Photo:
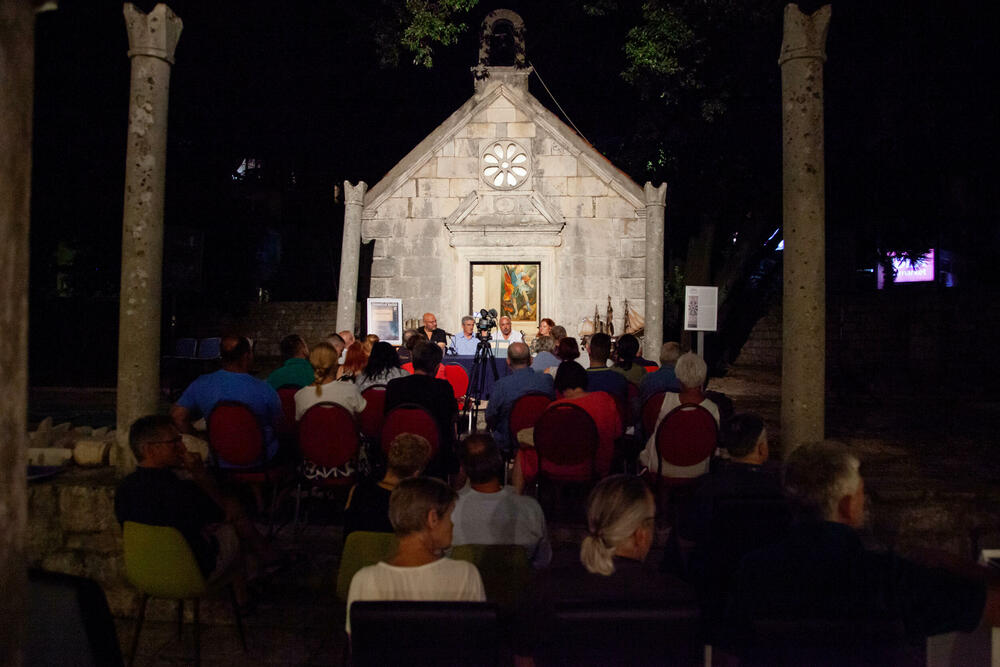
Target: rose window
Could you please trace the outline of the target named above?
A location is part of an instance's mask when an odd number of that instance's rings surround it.
[[[502,140],[494,143],[487,148],[482,159],[482,172],[485,182],[498,189],[512,189],[523,183],[528,173],[528,157],[524,149],[512,141]]]

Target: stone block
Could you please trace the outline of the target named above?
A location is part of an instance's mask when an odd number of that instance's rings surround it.
[[[479,148],[480,140],[476,139],[462,138],[457,138],[453,140],[455,144],[455,157],[479,157]]]
[[[504,108],[494,105],[486,110],[486,119],[488,122],[507,123],[511,123],[516,121],[516,113],[514,107],[508,107]]]
[[[377,219],[383,219],[396,220],[409,217],[409,199],[399,198],[389,198],[380,206],[377,212]]]
[[[414,178],[432,178],[436,176],[437,159],[432,157],[429,161],[416,170],[413,175]]]
[[[438,163],[437,174],[439,178],[476,178],[478,169],[478,159],[473,157],[465,157],[461,158],[453,157],[451,158],[439,158]]]
[[[568,194],[574,196],[595,196],[604,197],[608,192],[608,188],[606,184],[598,178],[592,177],[571,177],[567,179],[568,189]]]
[[[644,298],[645,292],[645,278],[624,278],[620,280],[622,292],[626,295],[631,295],[630,299],[640,300]]]
[[[374,278],[390,278],[396,276],[397,266],[396,258],[391,258],[377,259],[372,261],[371,276]]]
[[[495,136],[495,125],[485,122],[470,122],[456,133],[456,137],[463,138],[489,138]]]
[[[632,258],[645,257],[646,251],[646,245],[644,240],[630,239],[627,238],[620,241],[621,251],[621,256],[627,258]]]
[[[566,196],[568,193],[567,177],[554,177],[544,176],[546,177],[536,178],[535,182],[542,195],[547,196]]]
[[[548,177],[576,177],[577,161],[575,157],[567,155],[538,155],[535,159],[535,172]]]
[[[596,217],[621,218],[636,217],[636,208],[620,197],[618,196],[608,196],[596,198]]]
[[[416,179],[416,194],[410,196],[427,197],[449,197],[449,179],[441,178],[435,178],[431,179]]]
[[[594,215],[594,200],[590,197],[559,197],[554,199],[558,203],[561,212],[565,217],[584,218],[592,218]]]
[[[372,277],[370,284],[370,292],[372,297],[389,297],[389,280],[385,278],[376,278]]]
[[[624,235],[631,238],[638,238],[640,237],[645,238],[645,220],[641,220],[634,218],[628,218],[624,220],[625,226],[625,231]]]
[[[527,114],[519,109],[515,109],[515,113],[514,122],[521,123],[527,122],[531,122],[531,117]]]
[[[106,463],[111,443],[103,440],[83,439],[77,441],[73,451],[73,459],[78,465],[85,466],[91,466],[102,465]]]
[[[478,179],[464,178],[458,179],[449,179],[449,189],[448,196],[457,198],[460,200],[464,199],[468,194],[476,190],[479,185]]]
[[[411,200],[411,215],[415,218],[444,218],[451,214],[457,207],[460,201],[458,198],[443,197],[439,198],[430,198],[418,197]]]
[[[441,268],[437,262],[428,260],[428,258],[420,257],[403,258],[402,271],[402,275],[408,278],[413,277],[417,278],[435,276],[439,275]]]
[[[432,218],[418,218],[416,217],[405,221],[405,232],[407,237],[438,238],[443,232],[443,224],[440,219]]]
[[[515,107],[514,103],[510,99],[503,95],[499,95],[490,105],[490,109],[514,109]]]
[[[616,259],[616,272],[619,277],[624,278],[645,278],[645,259]]]
[[[507,130],[506,135],[512,138],[525,138],[534,137],[536,133],[536,125],[532,122],[509,122],[507,125]]]
[[[70,532],[98,532],[107,530],[116,524],[113,508],[113,487],[99,487],[69,486],[59,486],[59,505],[60,519],[63,530]]]
[[[449,140],[442,145],[436,153],[438,156],[451,157],[455,156],[455,145],[454,140]]]
[[[363,235],[369,238],[388,238],[394,236],[395,232],[395,220],[370,220],[363,223]],[[376,244],[376,252],[378,252],[378,244]]]
[[[27,450],[29,465],[48,466],[57,466],[61,465],[73,458],[73,450],[65,448],[43,447],[29,447]]]
[[[410,197],[417,196],[416,182],[412,179],[411,179],[404,182],[392,195],[393,198]]]

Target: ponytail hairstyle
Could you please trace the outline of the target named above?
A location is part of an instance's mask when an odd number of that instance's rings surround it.
[[[335,348],[330,344],[326,342],[321,342],[314,346],[309,355],[309,360],[314,370],[314,377],[315,379],[313,384],[316,388],[316,395],[320,396],[322,392],[321,385],[325,383],[328,378],[335,378],[338,367],[338,360],[339,356]]]
[[[618,547],[627,542],[651,515],[652,509],[651,495],[642,478],[624,475],[616,475],[606,478],[597,484],[588,497],[587,509],[588,535],[582,542],[580,556],[581,562],[589,572],[609,576],[614,572],[613,557]]]
[[[638,339],[633,334],[625,334],[618,339],[617,349],[620,360],[618,366],[627,371],[631,369],[640,347]]]

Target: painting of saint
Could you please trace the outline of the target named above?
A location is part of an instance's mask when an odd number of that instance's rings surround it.
[[[513,264],[511,265],[502,265],[502,273],[501,314],[507,316],[516,321],[528,321],[537,320],[538,306],[538,265],[532,264]]]

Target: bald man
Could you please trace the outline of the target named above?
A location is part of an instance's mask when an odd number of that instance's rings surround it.
[[[436,315],[428,312],[423,315],[423,326],[420,331],[424,334],[429,341],[438,345],[444,351],[447,342],[446,333],[443,329],[437,328],[437,322]]]

